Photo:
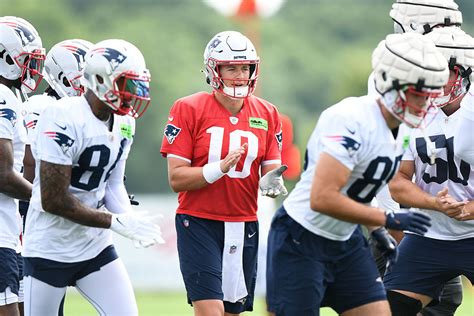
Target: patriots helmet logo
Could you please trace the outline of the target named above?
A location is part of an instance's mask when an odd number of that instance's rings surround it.
[[[17,116],[15,111],[9,108],[4,108],[0,109],[0,118],[4,118],[8,120],[9,120],[13,127],[14,127],[17,121]]]
[[[67,135],[59,132],[49,131],[47,131],[43,133],[48,137],[52,139],[59,145],[63,152],[65,154],[74,143],[74,140]]]
[[[282,140],[283,142],[282,135],[282,131],[278,132],[280,133],[275,134],[276,142],[277,140],[279,150],[281,151],[282,149]]]
[[[348,150],[350,156],[351,156],[359,149],[361,144],[353,139],[347,136],[328,136],[326,137],[330,139],[338,142]]]
[[[22,42],[22,46],[25,46],[30,43],[34,41],[36,37],[28,28],[16,22],[10,21],[6,21],[4,22],[0,22],[8,25],[8,26],[13,28],[20,38]]]
[[[172,144],[180,132],[181,130],[181,128],[179,128],[172,124],[167,124],[164,130],[164,134],[170,144]]]
[[[86,51],[83,49],[77,46],[71,45],[63,45],[61,46],[72,52],[74,57],[75,57],[78,64],[81,65],[84,63],[84,59],[86,54]]]
[[[94,53],[100,54],[106,58],[109,62],[112,68],[112,71],[115,71],[119,65],[123,63],[127,58],[128,57],[124,55],[120,52],[114,49],[110,48],[97,48],[91,51],[92,54],[96,54]]]

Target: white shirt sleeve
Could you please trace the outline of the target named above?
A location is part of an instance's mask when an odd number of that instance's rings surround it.
[[[124,177],[126,161],[121,159],[117,164],[107,180],[105,195],[105,205],[106,209],[113,213],[117,214],[129,212],[132,208],[129,199],[124,183]]]
[[[461,104],[460,113],[460,118],[459,123],[455,131],[453,141],[453,145],[455,154],[468,163],[472,165],[474,164],[474,96],[473,92],[469,92],[464,98]]]

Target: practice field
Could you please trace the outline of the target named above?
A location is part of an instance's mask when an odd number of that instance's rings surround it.
[[[141,316],[193,316],[192,308],[187,305],[184,293],[162,293],[142,292],[137,294],[137,299]],[[95,311],[80,295],[75,292],[70,291],[66,297],[65,312],[65,316],[81,316],[98,315]],[[472,287],[465,282],[463,303],[456,313],[456,316],[474,316],[474,291]],[[263,299],[257,301],[254,312],[250,313],[246,313],[243,315],[265,316],[265,309]],[[324,307],[321,314],[323,316],[334,316],[338,315],[330,309]]]

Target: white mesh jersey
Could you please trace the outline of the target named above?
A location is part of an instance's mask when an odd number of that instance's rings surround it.
[[[328,153],[352,171],[348,183],[342,188],[341,192],[355,201],[369,205],[375,195],[391,178],[398,169],[403,150],[401,144],[396,142],[382,115],[381,111],[373,95],[355,98],[348,98],[325,110],[321,115],[308,143],[305,160],[305,168],[300,180],[284,202],[284,206],[290,216],[308,230],[316,234],[329,239],[341,241],[348,240],[358,225],[333,218],[310,208],[310,194],[315,167],[322,152]]]
[[[458,126],[456,130],[455,129],[454,146],[455,154],[470,164],[474,166],[474,88],[471,84],[470,90],[463,99],[461,103],[461,109],[459,110],[461,118]]]
[[[37,136],[33,153],[36,161],[36,175],[33,186],[33,191],[27,218],[25,233],[23,255],[27,257],[39,257],[62,262],[76,262],[91,259],[112,243],[110,230],[79,225],[67,219],[44,211],[41,206],[39,160],[57,164],[72,166],[71,182],[68,190],[84,204],[93,208],[100,208],[103,204],[107,180],[113,171],[118,161],[127,159],[135,130],[135,121],[132,117],[113,115],[114,119],[112,133],[104,122],[99,120],[93,113],[89,105],[84,97],[71,97],[61,99],[44,110],[36,126]]]
[[[434,196],[444,188],[448,188],[449,194],[459,201],[470,200],[474,200],[474,167],[453,154],[453,135],[458,126],[461,117],[459,110],[448,117],[440,110],[435,114],[434,118],[428,116],[427,121],[433,120],[425,129],[426,134],[434,144],[436,148],[436,157],[435,164],[431,166],[426,143],[419,129],[414,129],[410,139],[410,146],[403,156],[403,160],[408,160],[415,161],[415,182],[420,188]],[[420,209],[425,212],[432,218],[432,225],[424,236],[431,238],[445,240],[455,240],[474,237],[474,221],[458,221],[447,216],[440,212],[432,210]],[[472,137],[472,134],[466,134],[462,137]]]
[[[0,83],[0,138],[11,140],[13,148],[13,154],[14,162],[13,167],[16,172],[20,172],[24,155],[24,148],[26,140],[26,131],[23,124],[23,109],[22,104],[11,90],[6,86]],[[19,241],[19,236],[21,232],[21,219],[19,222],[18,201],[0,192],[0,247],[16,249]]]
[[[35,128],[42,111],[51,104],[55,103],[58,100],[54,97],[50,96],[45,93],[45,94],[31,96],[24,104],[27,113],[24,118],[24,123],[27,129],[28,136],[27,139],[27,144],[31,145],[34,141],[36,137]]]

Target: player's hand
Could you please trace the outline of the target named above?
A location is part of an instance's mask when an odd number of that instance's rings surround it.
[[[278,168],[272,170],[267,173],[261,178],[259,182],[259,186],[263,196],[268,196],[274,198],[281,194],[286,195],[288,194],[286,187],[284,186],[284,182],[282,176],[283,172],[287,170],[287,165],[283,165]]]
[[[461,215],[465,206],[469,202],[465,201],[459,202],[450,195],[448,194],[448,190],[449,189],[445,188],[438,192],[436,196],[436,209],[441,212],[450,217],[454,217]]]
[[[383,276],[396,262],[398,258],[398,250],[396,241],[383,226],[371,232],[369,240],[370,249],[375,260],[380,274]]]
[[[229,152],[227,156],[221,161],[220,166],[222,172],[225,173],[229,172],[229,170],[235,166],[243,155],[244,155],[248,147],[248,146],[247,142],[240,147],[239,148]]]
[[[417,234],[424,235],[427,231],[431,224],[431,218],[425,214],[419,212],[403,211],[395,212],[386,212],[386,222],[385,227],[389,229],[398,230],[407,230]]]
[[[154,221],[162,215],[149,216],[147,211],[142,211],[140,212],[130,212],[119,214],[112,214],[112,219],[110,229],[119,234],[134,241],[135,246],[148,247],[157,243],[164,244],[165,242],[162,236],[160,228]]]

